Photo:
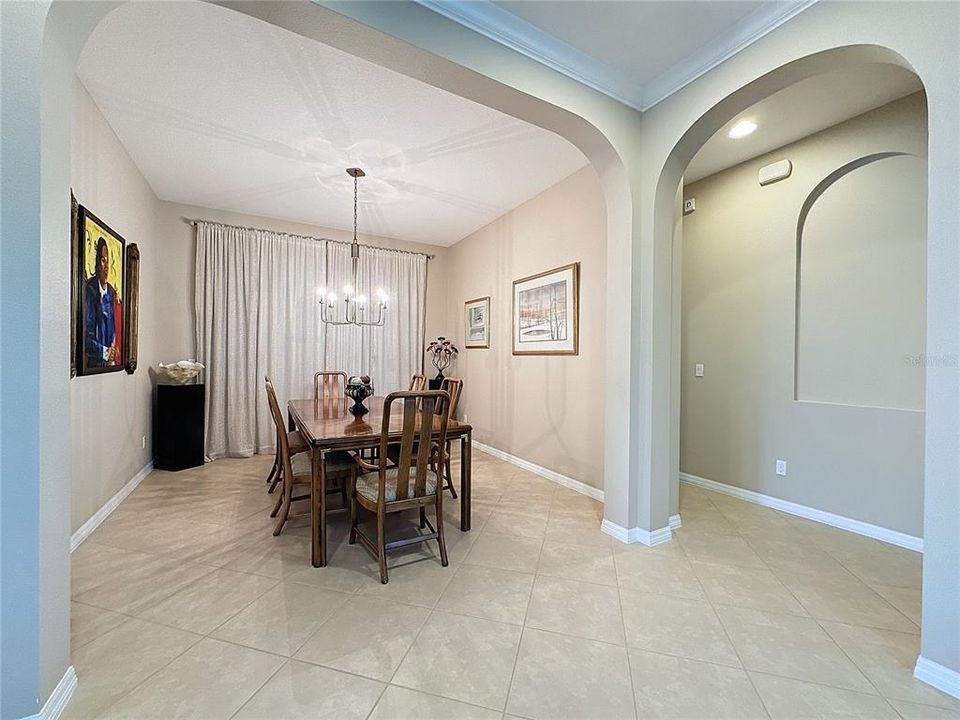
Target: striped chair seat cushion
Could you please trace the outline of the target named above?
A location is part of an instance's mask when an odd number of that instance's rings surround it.
[[[379,472],[371,472],[358,477],[356,483],[357,492],[375,503],[378,499],[379,487]],[[390,468],[386,471],[385,490],[385,502],[393,502],[397,500],[397,486],[398,468]],[[435,494],[439,482],[436,473],[428,469],[426,476],[426,490],[425,495],[430,496]],[[414,497],[415,489],[415,469],[411,467],[407,497],[402,499],[409,499]]]

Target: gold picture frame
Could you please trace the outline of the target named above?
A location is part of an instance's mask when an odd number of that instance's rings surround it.
[[[512,355],[579,355],[579,310],[580,262],[575,262],[513,281],[512,340]]]

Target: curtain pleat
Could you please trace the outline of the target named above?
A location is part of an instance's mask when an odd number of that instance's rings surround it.
[[[423,255],[361,247],[359,292],[374,302],[379,288],[390,296],[384,327],[329,326],[321,323],[317,289],[323,286],[343,297],[342,286],[352,282],[349,245],[265,231],[200,222],[197,227],[195,310],[198,360],[204,364],[207,404],[205,448],[208,457],[243,457],[275,450],[275,435],[262,381],[269,374],[283,406],[288,398],[311,398],[313,373],[321,369],[345,371],[349,375],[369,374],[380,395],[408,387],[410,375],[418,371],[424,342],[427,262]],[[342,314],[342,301],[336,309]]]

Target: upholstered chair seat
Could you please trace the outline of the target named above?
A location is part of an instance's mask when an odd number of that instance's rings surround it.
[[[386,470],[385,485],[385,503],[393,502],[399,499],[403,500],[415,497],[415,477],[411,476],[408,483],[407,498],[397,498],[397,488],[398,468],[390,468]],[[373,502],[377,502],[379,491],[379,477],[377,473],[369,473],[358,476],[357,481],[357,492]],[[426,473],[426,483],[425,496],[435,495],[438,484],[438,478],[435,472],[429,469]]]

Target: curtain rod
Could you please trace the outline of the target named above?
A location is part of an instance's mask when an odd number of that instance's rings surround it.
[[[334,240],[329,238],[322,238],[266,229],[250,226],[240,226],[227,223],[188,218],[184,217],[183,221],[195,227],[200,223],[204,223],[212,225],[217,225],[239,229],[264,232],[271,232],[297,238],[320,242],[327,242],[349,246],[350,242]],[[385,247],[361,243],[362,247],[404,254],[422,255],[429,260],[435,259],[435,255],[431,254],[394,248]]]

